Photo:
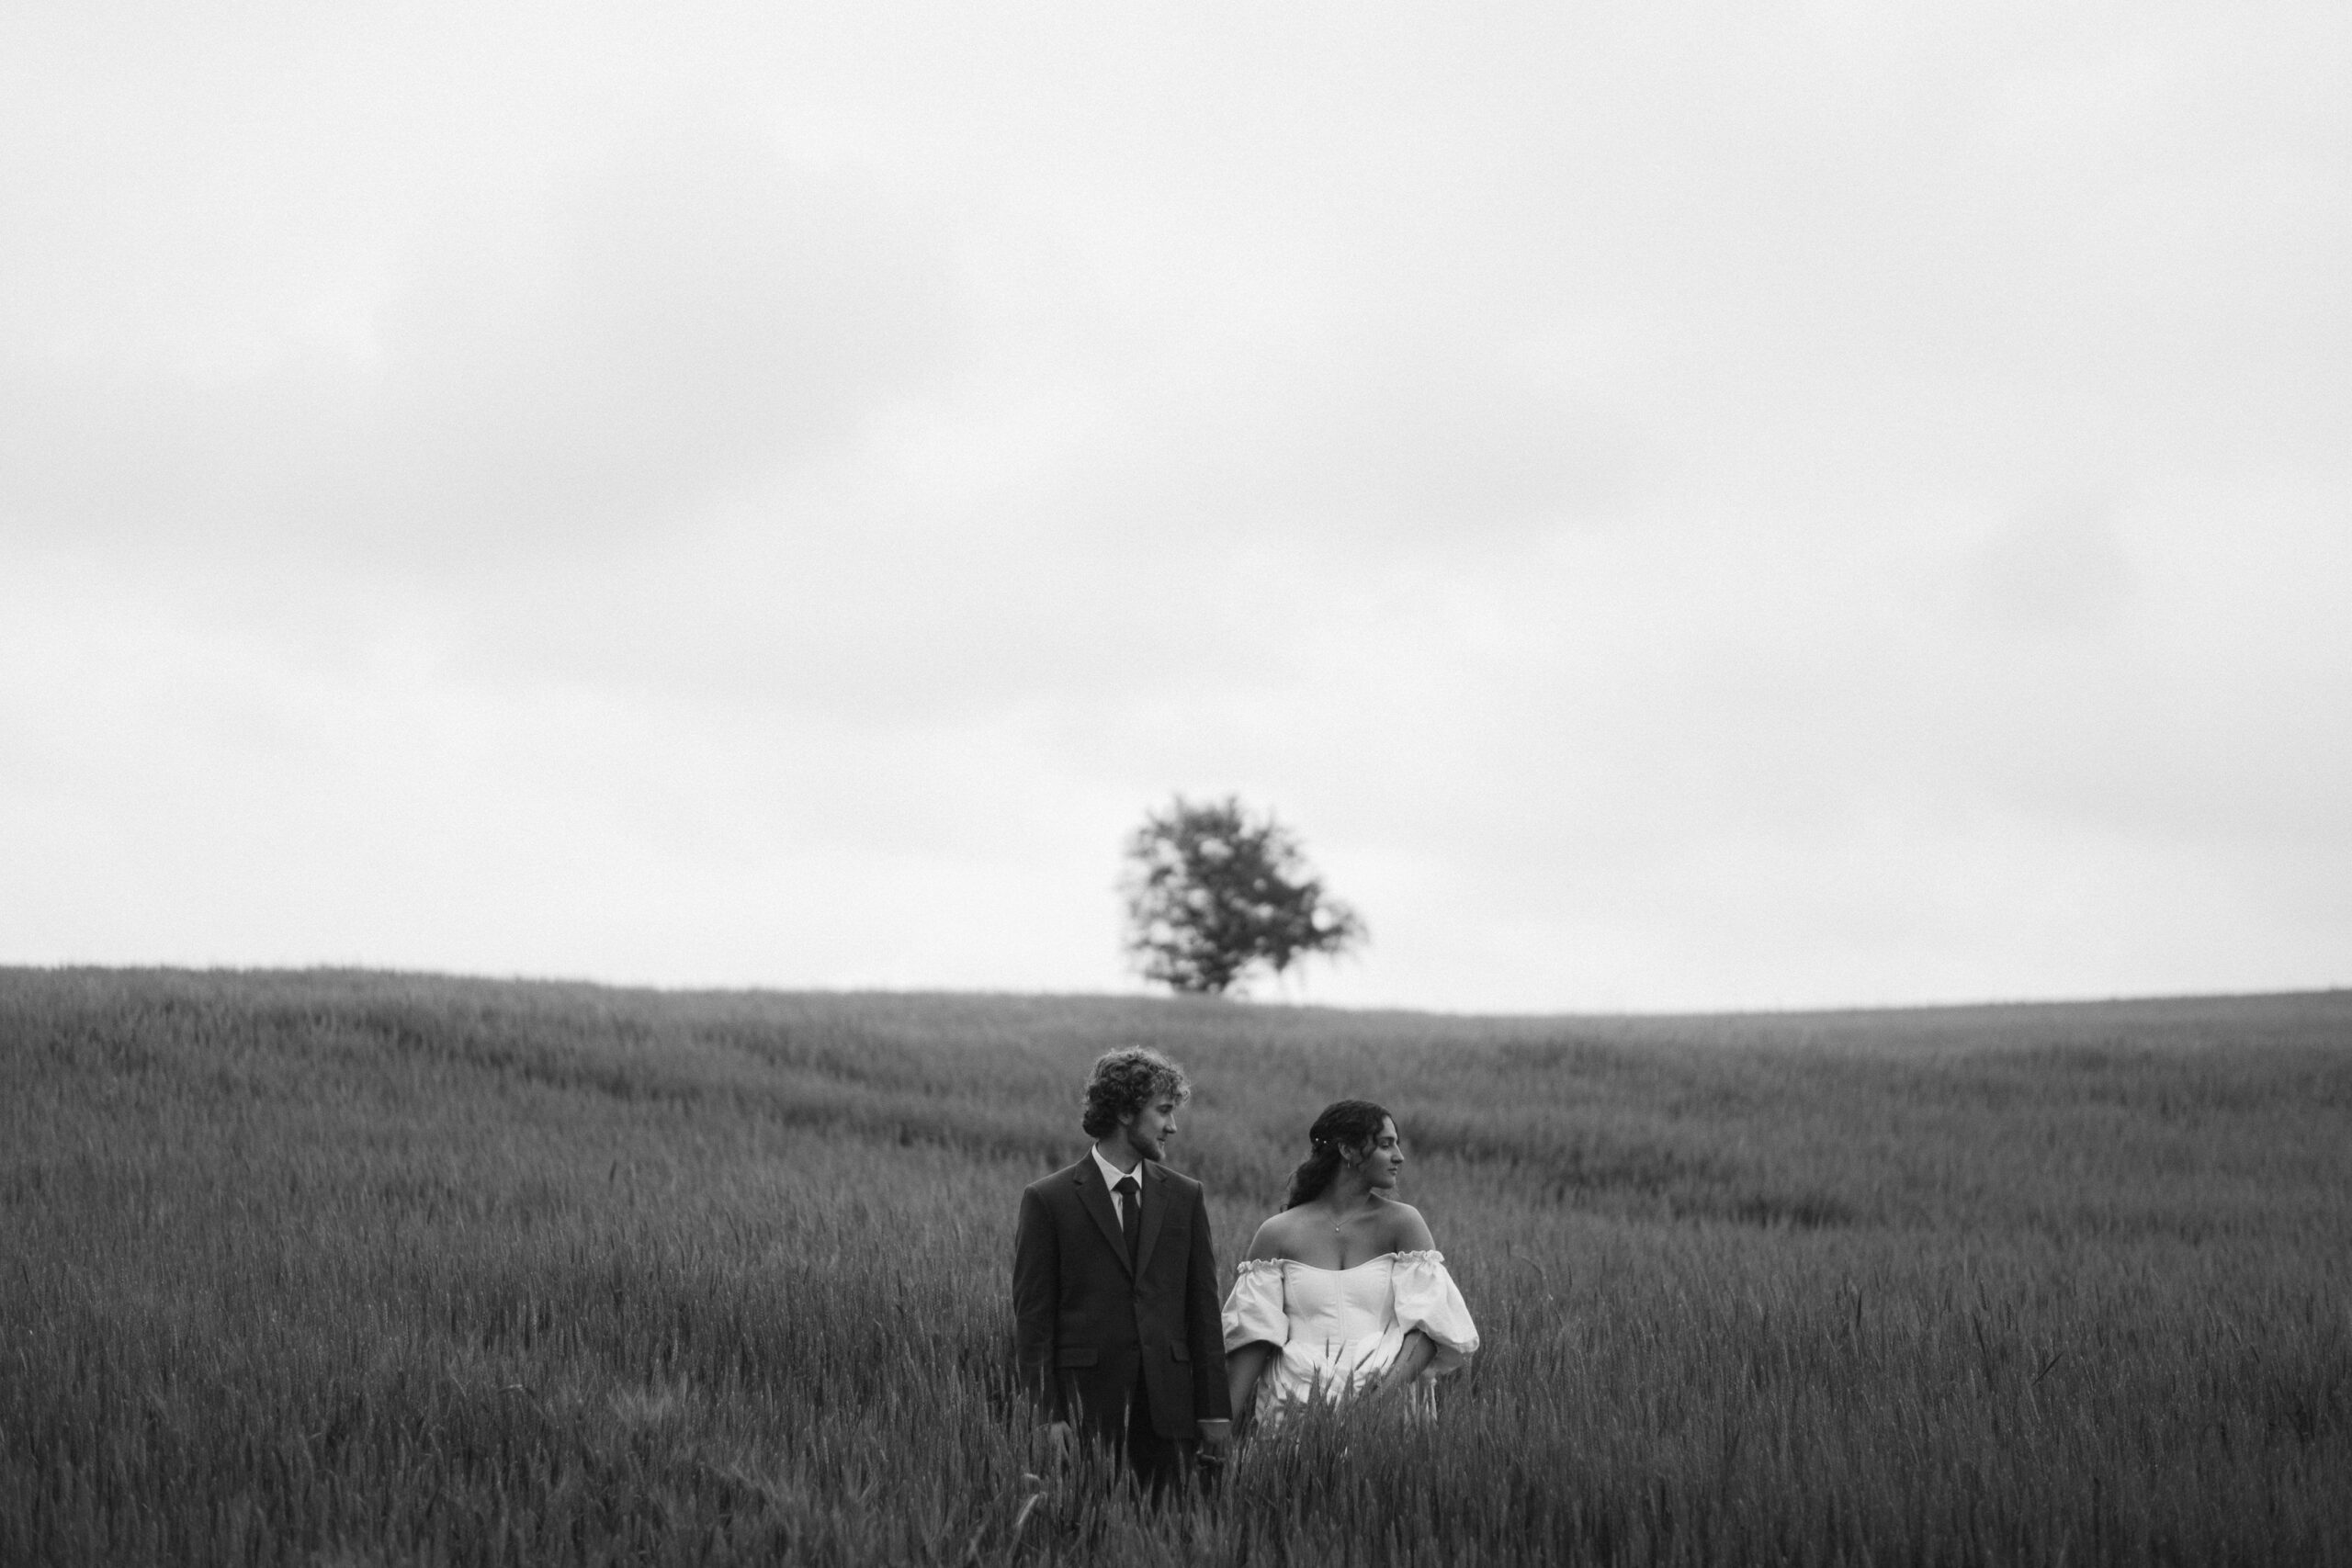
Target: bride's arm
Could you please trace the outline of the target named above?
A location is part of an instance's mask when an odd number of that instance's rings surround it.
[[[1271,1339],[1254,1339],[1227,1353],[1227,1363],[1229,1403],[1234,1423],[1233,1431],[1238,1436],[1251,1420],[1254,1392],[1269,1362],[1280,1355],[1282,1347]],[[1278,1263],[1285,1255],[1284,1214],[1279,1213],[1263,1222],[1253,1236],[1243,1268],[1251,1263]]]
[[[1408,1385],[1427,1369],[1436,1353],[1435,1342],[1417,1327],[1405,1334],[1398,1354],[1375,1386],[1374,1395],[1385,1394]]]
[[[1229,1401],[1236,1433],[1243,1430],[1250,1420],[1255,1389],[1265,1367],[1277,1348],[1267,1341],[1252,1341],[1227,1355],[1227,1363]]]
[[[1419,1327],[1407,1331],[1396,1359],[1381,1377],[1374,1391],[1378,1396],[1407,1387],[1427,1369],[1437,1353],[1436,1342]],[[1387,1239],[1394,1249],[1400,1252],[1434,1251],[1435,1240],[1419,1211],[1408,1204],[1397,1203]]]

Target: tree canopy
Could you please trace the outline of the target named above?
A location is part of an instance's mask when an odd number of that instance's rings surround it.
[[[1338,955],[1368,938],[1367,927],[1351,907],[1327,895],[1320,878],[1307,866],[1297,838],[1271,816],[1251,814],[1234,797],[1195,804],[1178,795],[1166,810],[1150,812],[1128,840],[1122,886],[1128,910],[1127,950],[1147,977],[1182,993],[1223,994],[1261,964],[1279,975],[1302,957],[1316,953]]]

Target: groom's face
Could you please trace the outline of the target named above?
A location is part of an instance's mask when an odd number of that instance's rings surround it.
[[[1128,1145],[1141,1157],[1163,1161],[1165,1144],[1178,1135],[1177,1116],[1181,1101],[1171,1096],[1162,1098],[1122,1117],[1121,1125]]]

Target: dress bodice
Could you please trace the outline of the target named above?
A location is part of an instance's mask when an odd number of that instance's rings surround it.
[[[1281,1351],[1260,1378],[1258,1413],[1271,1424],[1283,1407],[1304,1399],[1344,1396],[1377,1381],[1396,1359],[1409,1333],[1419,1330],[1437,1348],[1424,1377],[1436,1377],[1461,1366],[1478,1346],[1478,1334],[1439,1252],[1429,1250],[1388,1253],[1350,1269],[1327,1270],[1290,1259],[1252,1259],[1240,1264],[1224,1308],[1224,1337],[1228,1354],[1250,1343],[1267,1343]]]
[[[1394,1318],[1392,1275],[1397,1256],[1390,1253],[1346,1269],[1324,1269],[1289,1259],[1280,1260],[1288,1340],[1327,1347],[1329,1352],[1384,1334]]]

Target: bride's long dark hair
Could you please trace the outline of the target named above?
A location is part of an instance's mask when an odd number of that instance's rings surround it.
[[[1328,1189],[1341,1166],[1343,1150],[1366,1145],[1376,1140],[1390,1114],[1384,1107],[1367,1100],[1344,1100],[1327,1106],[1309,1127],[1311,1153],[1293,1174],[1284,1209],[1295,1208],[1316,1199]]]

